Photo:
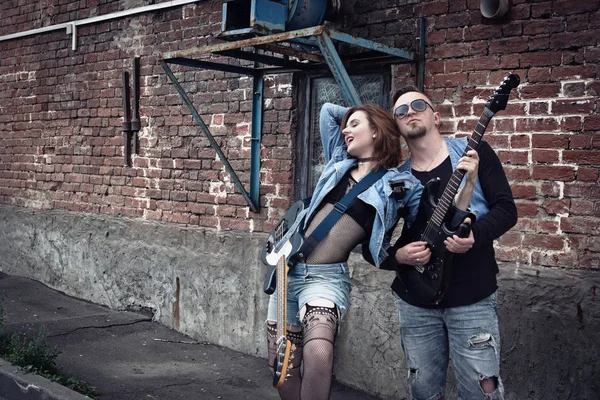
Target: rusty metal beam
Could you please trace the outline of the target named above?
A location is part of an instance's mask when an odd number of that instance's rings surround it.
[[[311,66],[299,62],[293,61],[279,57],[275,57],[263,54],[258,54],[253,52],[249,52],[240,50],[228,50],[224,51],[216,52],[216,54],[222,55],[234,58],[241,59],[258,62],[263,64],[270,65],[274,65],[289,68],[293,68],[297,70],[309,70]]]
[[[180,57],[189,57],[195,55],[204,54],[228,50],[237,49],[265,44],[281,42],[297,38],[317,35],[321,35],[325,29],[324,26],[317,26],[299,30],[258,37],[231,42],[226,42],[200,47],[195,47],[185,50],[169,52],[162,55],[163,60]]]
[[[326,63],[325,59],[323,56],[305,51],[298,50],[288,46],[284,46],[275,44],[263,44],[265,45],[256,46],[267,51],[271,51],[271,52],[298,58],[299,59],[311,61],[322,64]]]

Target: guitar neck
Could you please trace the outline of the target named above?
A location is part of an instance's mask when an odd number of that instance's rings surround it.
[[[450,207],[459,188],[465,173],[464,171],[455,169],[442,195],[439,199],[434,212],[424,232],[430,232],[439,230]],[[477,124],[476,128],[468,140],[467,145],[462,155],[465,156],[468,151],[477,149],[488,125],[494,113],[486,107]]]
[[[287,313],[287,274],[288,270],[286,258],[284,255],[278,262],[276,271],[277,289],[277,338],[286,337]]]

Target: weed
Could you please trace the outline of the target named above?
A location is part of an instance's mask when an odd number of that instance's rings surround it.
[[[19,335],[15,333],[9,336],[5,331],[5,319],[2,299],[0,297],[0,357],[15,365],[20,366],[24,372],[33,373],[44,377],[59,384],[81,393],[93,399],[96,399],[98,392],[86,382],[75,378],[63,376],[57,371],[56,362],[56,358],[60,352],[56,346],[50,345],[47,341],[47,332],[46,327],[42,325],[34,338],[29,340],[23,335]]]

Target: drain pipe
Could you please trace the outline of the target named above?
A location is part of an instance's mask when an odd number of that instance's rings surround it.
[[[72,50],[76,50],[77,46],[77,27],[85,25],[93,24],[123,17],[169,8],[200,2],[202,0],[173,0],[157,4],[150,5],[112,13],[100,16],[83,19],[49,26],[20,32],[7,35],[0,36],[0,42],[29,36],[47,32],[65,29],[67,34],[72,35]]]

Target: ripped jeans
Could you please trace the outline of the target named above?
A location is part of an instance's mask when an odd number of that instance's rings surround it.
[[[500,365],[500,342],[497,312],[497,292],[472,305],[451,308],[429,309],[412,306],[396,296],[396,303],[398,308],[401,338],[401,343],[408,363],[410,400],[438,400],[444,395],[448,362],[451,358],[456,377],[458,400],[504,400],[504,391],[499,373]],[[496,389],[491,393],[485,393],[480,382],[486,378],[492,378]]]

